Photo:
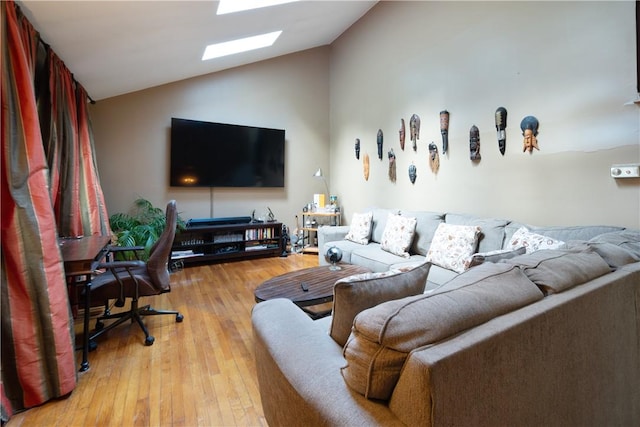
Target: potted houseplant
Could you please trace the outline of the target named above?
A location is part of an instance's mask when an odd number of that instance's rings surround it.
[[[157,240],[164,229],[166,222],[166,214],[164,210],[155,206],[149,201],[143,198],[138,198],[134,202],[132,207],[128,213],[116,213],[110,216],[110,225],[115,237],[115,246],[128,247],[139,247],[144,249],[140,253],[140,259],[144,260],[148,259],[150,249]],[[135,258],[135,254],[128,252],[123,252],[118,255],[128,259]],[[178,214],[178,221],[177,232],[185,227],[185,224]]]

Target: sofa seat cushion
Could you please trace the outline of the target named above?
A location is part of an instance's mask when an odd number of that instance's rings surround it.
[[[611,272],[611,268],[603,258],[587,246],[583,251],[579,249],[549,250],[542,250],[509,259],[501,262],[520,267],[529,278],[546,294],[551,294],[561,292]]]
[[[356,316],[351,335],[343,351],[347,364],[341,371],[346,382],[352,389],[370,399],[389,399],[408,354],[415,349],[441,340],[523,306],[543,298],[542,292],[514,265],[487,263],[472,269],[458,276],[435,292],[386,302],[361,312]]]
[[[440,266],[454,271],[460,273],[468,269],[471,255],[476,252],[479,236],[481,231],[479,226],[475,226],[457,225],[445,223],[441,223],[437,229],[426,257],[427,261]]]
[[[487,252],[483,253],[476,253],[471,256],[469,263],[469,267],[474,267],[482,264],[486,262],[491,262],[495,263],[500,261],[504,259],[509,259],[519,255],[522,255],[526,253],[526,247],[521,247],[515,250],[505,249],[501,249]]]
[[[389,252],[382,250],[380,243],[374,243],[372,242],[365,246],[358,245],[358,247],[353,249],[352,253],[350,255],[350,263],[363,266],[374,272],[379,272],[388,270],[392,265],[405,262],[420,263],[425,261],[425,257],[418,255],[412,255],[407,258],[395,255]]]
[[[420,264],[408,264],[397,269],[383,272],[358,274],[338,280],[334,286],[333,308],[331,325],[329,330],[330,335],[340,346],[344,346],[351,332],[353,321],[356,315],[362,311],[386,301],[403,298],[409,296],[422,294],[425,288],[431,264],[427,263]]]

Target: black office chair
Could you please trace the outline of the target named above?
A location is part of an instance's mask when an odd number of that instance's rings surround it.
[[[166,214],[166,225],[160,237],[152,247],[147,262],[137,260],[131,261],[111,261],[100,264],[98,268],[103,268],[107,271],[96,276],[92,281],[90,297],[92,302],[105,301],[105,313],[97,319],[95,332],[89,337],[92,341],[99,336],[123,323],[128,320],[136,321],[145,334],[145,345],[152,345],[155,339],[149,332],[142,319],[143,316],[172,314],[176,316],[176,322],[182,322],[184,316],[176,311],[155,310],[149,305],[139,307],[139,297],[156,295],[170,291],[170,273],[168,267],[177,224],[177,209],[175,199],[167,203]],[[124,302],[127,298],[131,298],[130,310],[119,313],[111,314],[108,305],[108,300],[116,300],[116,306],[124,306]],[[105,327],[103,320],[117,319]]]

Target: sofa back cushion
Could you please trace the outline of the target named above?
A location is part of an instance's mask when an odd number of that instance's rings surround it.
[[[614,226],[556,226],[540,227],[522,223],[512,222],[505,227],[505,236],[504,245],[508,244],[513,234],[520,228],[524,226],[530,232],[543,235],[554,239],[566,242],[572,240],[589,240],[600,234],[621,231],[625,228]]]
[[[412,245],[410,249],[410,253],[426,256],[436,231],[439,224],[443,222],[445,217],[443,213],[423,211],[401,211],[401,215],[403,216],[416,218],[417,221]]]
[[[400,212],[396,209],[376,208],[375,207],[367,210],[373,213],[372,222],[371,241],[377,243],[381,243],[383,233],[385,229],[389,213],[390,214],[397,214]]]
[[[500,262],[520,267],[530,280],[536,284],[546,294],[558,293],[611,272],[611,269],[605,260],[590,247],[585,246],[584,248],[568,249],[542,250],[505,260]]]
[[[350,334],[355,316],[362,311],[386,301],[403,298],[409,296],[423,294],[431,264],[426,263],[404,266],[400,268],[376,273],[363,273],[338,280],[334,286],[334,293],[332,319],[329,334],[341,346],[345,345]]]
[[[479,237],[477,252],[484,253],[502,249],[505,236],[505,228],[510,222],[505,219],[481,218],[471,215],[451,213],[447,213],[445,218],[447,224],[480,226],[481,230],[481,234]]]
[[[542,292],[514,265],[488,263],[481,265],[458,276],[435,292],[386,302],[361,312],[356,316],[351,335],[343,350],[347,364],[341,371],[347,384],[353,389],[368,398],[385,400],[389,398],[399,377],[403,365],[408,355],[412,350],[438,341],[543,298]]]

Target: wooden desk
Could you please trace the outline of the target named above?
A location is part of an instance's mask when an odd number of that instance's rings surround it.
[[[89,347],[90,292],[92,276],[97,264],[105,256],[108,251],[108,246],[111,240],[110,236],[87,236],[82,238],[66,239],[60,240],[60,248],[62,256],[64,262],[65,274],[69,283],[75,286],[84,286],[85,291],[84,306],[83,341],[82,349],[83,353],[80,371],[85,371],[89,369],[88,357]]]

